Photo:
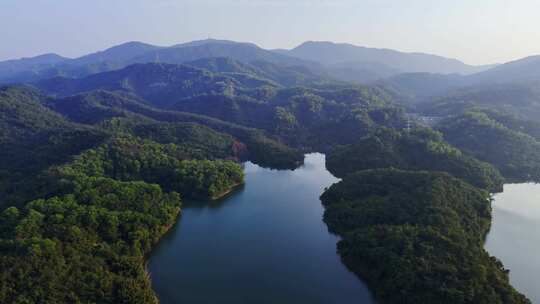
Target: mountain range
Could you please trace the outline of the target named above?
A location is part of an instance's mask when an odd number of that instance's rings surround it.
[[[131,42],[73,59],[51,54],[0,63],[0,82],[17,84],[0,85],[0,209],[10,207],[0,214],[0,303],[158,303],[143,262],[162,235],[173,225],[181,209],[180,198],[205,200],[221,198],[245,181],[240,161],[276,169],[298,169],[307,151],[327,154],[327,169],[342,180],[321,195],[325,210],[323,219],[330,231],[343,237],[336,249],[346,267],[363,279],[380,303],[532,303],[511,286],[506,268],[482,248],[491,220],[490,192],[502,191],[504,181],[540,181],[540,59],[532,57],[494,67],[473,67],[453,59],[418,53],[407,53],[324,42],[309,42],[291,50],[266,50],[249,43],[218,40],[202,40],[167,47]]]
[[[503,65],[498,68],[494,65],[478,66],[468,65],[458,60],[424,53],[408,53],[387,49],[370,48],[329,42],[306,42],[295,48],[288,50],[266,50],[254,44],[222,40],[209,39],[189,42],[166,47],[152,45],[140,42],[128,42],[94,53],[72,59],[53,54],[47,54],[34,57],[0,62],[0,83],[28,82],[58,76],[79,78],[93,74],[122,68],[135,63],[161,63],[180,64],[205,58],[226,57],[246,64],[263,63],[304,70],[321,77],[332,78],[336,80],[365,83],[406,73],[425,73],[469,75],[478,73],[488,75],[492,72],[499,73],[508,69],[519,69],[518,65]],[[529,62],[537,62],[538,58],[532,57],[525,60]],[[486,79],[492,76],[478,76]]]
[[[130,76],[129,82],[120,73],[131,66],[151,63],[159,65],[185,65],[179,69],[168,67],[164,70],[197,74],[197,84],[205,83],[204,90],[208,90],[209,80],[218,94],[226,92],[227,87],[260,88],[306,87],[324,89],[328,87],[349,87],[359,83],[372,85],[382,89],[392,96],[394,100],[408,107],[432,108],[436,106],[451,109],[467,107],[471,104],[489,104],[491,100],[498,106],[511,104],[512,113],[529,118],[537,116],[537,111],[528,112],[519,105],[526,103],[540,106],[540,94],[537,94],[540,81],[540,56],[533,56],[498,65],[484,66],[470,66],[458,60],[424,53],[408,53],[387,49],[370,48],[341,43],[308,41],[293,49],[266,50],[254,44],[223,40],[207,39],[178,44],[166,47],[137,42],[128,42],[97,52],[72,59],[53,54],[45,54],[34,57],[0,62],[0,84],[31,83],[48,91],[64,95],[95,88],[107,89],[111,85],[116,89],[136,83],[136,79]],[[157,90],[164,96],[162,88],[150,87],[150,91]],[[118,77],[118,81],[111,82],[107,77]],[[97,78],[104,81],[103,85],[96,85]],[[165,83],[173,81],[162,75]],[[112,72],[96,77],[92,76],[105,72]],[[216,79],[208,75],[220,75]]]

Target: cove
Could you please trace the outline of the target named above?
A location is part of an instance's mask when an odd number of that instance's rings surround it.
[[[505,267],[510,270],[510,282],[516,289],[527,296],[534,303],[540,303],[540,291],[538,284],[540,277],[540,184],[506,184],[503,192],[494,196],[493,207],[493,218],[491,230],[486,241],[485,247],[488,252],[502,261]]]
[[[153,251],[147,266],[150,273],[153,287],[162,304],[177,303],[286,303],[325,303],[374,303],[366,286],[342,264],[336,250],[337,236],[329,233],[322,219],[324,210],[319,198],[324,189],[337,181],[325,168],[325,158],[323,154],[306,154],[305,165],[293,171],[286,171],[265,169],[251,163],[245,163],[246,185],[218,202],[190,202],[184,204],[183,212],[177,223]]]

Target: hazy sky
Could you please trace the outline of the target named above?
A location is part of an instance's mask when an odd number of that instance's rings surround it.
[[[431,53],[456,58],[471,64],[482,64],[508,61],[534,54],[540,54],[540,1],[536,0],[256,0],[0,0],[0,60],[30,56],[47,52],[54,52],[65,56],[72,57],[99,50],[123,42],[135,40],[161,45],[169,45],[207,37],[253,42],[265,48],[291,48],[307,40],[327,40],[350,43],[365,46]]]

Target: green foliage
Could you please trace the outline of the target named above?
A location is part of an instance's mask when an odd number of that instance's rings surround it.
[[[190,153],[186,151],[184,147],[173,144],[162,145],[148,140],[143,140],[132,137],[119,137],[107,144],[87,151],[79,156],[71,163],[59,168],[57,174],[61,176],[91,176],[108,177],[124,181],[143,181],[158,184],[167,191],[176,191],[187,197],[206,198],[216,198],[230,191],[232,187],[242,183],[244,178],[243,171],[240,165],[231,161],[215,160],[192,160]]]
[[[472,109],[487,109],[513,115],[521,119],[536,121],[540,115],[540,87],[538,82],[528,82],[524,83],[502,83],[470,86],[453,90],[446,94],[437,98],[432,98],[427,102],[420,105],[420,110],[424,113],[431,116],[438,116],[459,115]]]
[[[483,241],[490,226],[491,210],[488,194],[444,173],[410,172],[391,169],[379,169],[359,172],[349,175],[326,191],[321,198],[326,208],[324,219],[330,229],[343,237],[338,246],[338,250],[345,264],[368,283],[379,303],[487,303],[531,303],[510,286],[507,272],[499,261],[489,255],[483,248]]]
[[[149,279],[142,264],[144,256],[175,221],[179,211],[180,201],[177,193],[163,193],[159,186],[136,182],[127,183],[105,178],[93,178],[85,177],[73,181],[76,185],[74,194],[32,201],[22,210],[8,208],[0,215],[2,226],[0,241],[0,302],[5,303],[154,303],[158,302],[151,288]]]
[[[26,88],[6,88],[0,94],[0,125],[4,126],[5,140],[0,141],[0,199],[11,205],[33,200],[22,208],[8,207],[0,215],[0,303],[157,303],[144,267],[145,257],[163,234],[175,221],[180,209],[180,197],[176,191],[187,197],[219,198],[244,180],[242,167],[233,161],[219,159],[240,157],[246,148],[229,136],[192,122],[161,122],[121,110],[117,102],[130,102],[103,92],[87,95],[82,99],[66,99],[65,103],[52,105],[52,101]],[[70,122],[43,106],[42,102],[71,118],[94,126],[80,125]]]
[[[263,79],[265,74],[257,67],[236,63],[225,58],[203,59],[192,64],[209,70],[203,70],[183,65],[157,64],[143,64],[133,65],[117,71],[93,75],[83,79],[57,79],[40,82],[38,86],[48,92],[63,95],[85,92],[99,89],[120,92],[123,97],[90,97],[76,105],[71,104],[76,97],[69,97],[58,101],[49,101],[50,107],[80,121],[89,123],[109,118],[130,116],[134,113],[156,120],[195,122],[214,128],[217,122],[189,117],[177,112],[186,112],[211,117],[237,125],[264,130],[288,145],[309,150],[329,150],[330,145],[350,143],[367,132],[372,125],[381,124],[389,127],[403,126],[403,114],[390,104],[390,96],[384,91],[377,88],[347,85],[330,82],[310,88],[283,88]],[[232,132],[225,132],[245,143],[250,151],[249,144]],[[80,111],[95,113],[95,117],[78,114]],[[223,132],[224,126],[220,125],[216,131]],[[135,98],[138,104],[125,100]],[[234,133],[242,133],[236,127]]]
[[[476,186],[492,191],[502,190],[503,180],[498,171],[488,164],[464,154],[444,141],[440,134],[429,129],[422,128],[412,130],[399,132],[389,129],[382,129],[352,145],[336,148],[327,158],[327,168],[335,175],[341,177],[360,170],[392,167],[407,170],[426,170],[447,172]]]
[[[529,124],[528,129],[520,128],[516,121],[490,112],[471,110],[461,115],[441,121],[438,125],[439,130],[443,133],[446,140],[457,147],[481,160],[491,163],[501,171],[504,176],[511,179],[528,181],[533,180],[540,180],[540,142],[524,132],[535,134],[534,124]]]
[[[362,88],[347,89],[334,87],[326,89],[313,89],[299,88],[275,90],[274,94],[264,97],[251,94],[245,95],[200,95],[172,104],[170,109],[213,117],[234,123],[264,130],[292,146],[306,149],[329,150],[330,145],[351,143],[374,127],[380,125],[392,127],[404,127],[404,116],[400,109],[389,105],[388,100],[379,92]]]
[[[37,192],[43,193],[48,189],[35,189],[41,177],[41,172],[53,165],[57,165],[69,161],[70,157],[102,143],[108,136],[105,132],[89,127],[75,124],[68,121],[56,113],[48,109],[41,104],[44,97],[32,89],[25,87],[5,87],[0,90],[0,202],[10,205],[23,203],[40,196],[33,195]]]
[[[114,133],[120,132],[133,134],[165,143],[180,143],[190,140],[189,146],[199,147],[203,145],[208,154],[224,156],[228,153],[221,152],[224,142],[229,141],[223,134],[227,134],[235,139],[233,145],[239,149],[233,152],[235,157],[250,160],[264,167],[284,168],[291,169],[295,168],[303,161],[303,155],[300,151],[291,148],[269,137],[263,131],[234,124],[205,116],[183,112],[161,110],[144,104],[144,101],[128,95],[103,91],[98,91],[61,99],[49,99],[46,104],[51,108],[76,121],[97,123],[104,128]],[[89,113],[95,114],[89,121]]]
[[[250,160],[265,167],[293,169],[303,162],[303,150],[329,151],[339,145],[328,158],[328,169],[344,179],[321,196],[326,208],[324,219],[330,229],[344,237],[338,247],[344,261],[353,271],[366,279],[381,303],[529,303],[508,284],[508,276],[501,263],[481,249],[489,225],[491,213],[487,193],[470,185],[493,191],[501,190],[503,181],[497,170],[469,155],[494,164],[508,177],[538,178],[540,126],[498,112],[475,109],[453,120],[444,121],[440,128],[449,144],[440,133],[425,129],[402,131],[407,121],[402,109],[391,104],[392,96],[379,88],[347,85],[321,77],[301,67],[284,67],[262,62],[247,64],[220,57],[192,62],[192,66],[163,64],[138,64],[114,71],[77,79],[56,78],[37,83],[39,87],[58,96],[45,97],[30,88],[14,87],[0,89],[0,200],[9,205],[27,203],[24,208],[7,208],[0,215],[0,303],[156,303],[144,267],[144,257],[178,216],[181,196],[216,199],[244,181],[242,167],[231,160]],[[428,113],[459,114],[480,104],[470,98],[461,104],[458,97],[449,104],[439,103]],[[523,115],[527,105],[502,102],[500,108],[510,108]],[[405,86],[416,92],[426,75],[419,75]],[[123,67],[109,63],[85,68],[97,71]],[[445,85],[446,77],[433,79],[435,92]],[[452,174],[400,171],[391,169],[442,171]],[[282,87],[292,85],[310,85],[306,87]],[[386,170],[356,171],[379,168]]]

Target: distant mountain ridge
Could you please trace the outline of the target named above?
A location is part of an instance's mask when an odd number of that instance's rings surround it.
[[[279,53],[307,60],[317,61],[330,67],[345,66],[356,66],[356,68],[367,69],[379,74],[382,77],[392,76],[387,73],[393,70],[393,74],[423,72],[445,74],[473,74],[490,68],[493,66],[474,66],[468,65],[456,59],[447,58],[440,56],[422,53],[407,53],[389,49],[368,48],[344,43],[338,43],[323,41],[308,41],[291,50],[278,50]]]
[[[307,42],[291,50],[266,50],[254,44],[225,40],[208,39],[189,42],[166,47],[132,41],[74,59],[65,58],[58,55],[50,54],[29,58],[0,62],[0,83],[30,82],[58,76],[78,78],[97,73],[120,69],[132,64],[141,63],[161,63],[180,64],[205,58],[220,57],[227,57],[243,63],[267,63],[284,67],[304,67],[312,73],[344,81],[365,83],[403,73],[424,72],[446,74],[456,73],[469,74],[485,70],[488,66],[471,66],[457,60],[434,55],[419,53],[405,53],[393,50],[361,47],[348,44],[340,44],[329,42]]]
[[[31,73],[37,69],[51,68],[55,65],[69,59],[56,54],[50,53],[33,57],[10,60],[2,61],[0,63],[0,80],[11,77],[13,75],[25,73]]]
[[[253,44],[222,40],[208,39],[175,45],[170,47],[163,47],[137,42],[129,42],[114,46],[105,50],[73,59],[63,58],[49,58],[45,65],[37,60],[43,56],[35,57],[31,59],[25,59],[0,62],[0,83],[9,83],[32,82],[57,76],[75,78],[85,77],[92,74],[120,69],[132,64],[141,63],[162,63],[179,64],[209,57],[228,57],[244,63],[249,63],[255,61],[261,61],[284,66],[315,66],[315,63],[265,50]],[[14,65],[21,68],[13,69]]]
[[[540,55],[527,57],[506,63],[489,70],[469,76],[469,82],[474,83],[494,83],[517,82],[540,81]]]
[[[427,73],[411,73],[395,75],[379,81],[375,84],[396,93],[397,98],[401,103],[410,104],[439,102],[446,99],[463,104],[468,103],[488,105],[513,104],[540,104],[539,83],[540,85],[540,56],[530,56],[525,58],[506,63],[485,71],[469,75],[448,74],[450,75]],[[535,110],[533,116],[537,117],[539,112]],[[520,110],[520,114],[527,114],[526,111]]]

